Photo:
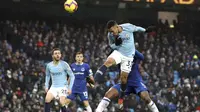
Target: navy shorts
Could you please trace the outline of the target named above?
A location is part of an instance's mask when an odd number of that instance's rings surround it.
[[[138,95],[139,93],[144,91],[148,91],[147,87],[142,83],[144,82],[137,82],[135,83],[127,84],[127,88],[126,89],[125,94],[128,95],[132,93]],[[115,88],[118,92],[119,94],[120,92],[120,84],[117,84],[115,85],[111,88]]]
[[[86,91],[87,92],[77,93],[73,93],[66,97],[71,100],[75,100],[76,97],[79,97],[81,101],[89,100],[88,99],[88,92]]]

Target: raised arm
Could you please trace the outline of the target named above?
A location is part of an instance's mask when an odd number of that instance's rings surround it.
[[[132,32],[145,32],[147,30],[145,28],[138,26],[128,23],[126,24],[129,31],[130,30]]]
[[[144,60],[144,55],[137,50],[135,51],[135,55],[138,59],[143,60]]]

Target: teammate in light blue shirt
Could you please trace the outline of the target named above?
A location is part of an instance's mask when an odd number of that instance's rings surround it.
[[[114,50],[109,56],[106,61],[97,71],[95,75],[95,77],[97,77],[100,75],[102,75],[106,72],[107,68],[113,65],[115,65],[120,64],[121,74],[120,72],[121,90],[122,90],[120,95],[119,97],[118,104],[121,105],[122,105],[123,101],[124,93],[126,89],[127,78],[129,73],[130,73],[132,65],[134,54],[135,56],[134,34],[133,36],[134,31],[135,32],[140,32],[138,31],[145,32],[149,30],[147,28],[147,30],[141,27],[133,25],[129,23],[118,25],[116,21],[115,21],[112,20],[107,23],[108,37],[110,47]],[[95,78],[97,79],[99,78]]]
[[[68,96],[67,97],[66,102],[66,106],[68,106],[68,105],[71,101],[75,100],[76,97],[79,97],[83,103],[87,111],[88,112],[92,112],[92,110],[89,104],[88,99],[87,82],[91,83],[92,84],[96,83],[94,81],[92,70],[91,70],[89,65],[88,64],[83,62],[84,56],[83,58],[83,53],[79,52],[77,52],[75,57],[76,61],[75,63],[71,64],[71,69],[72,69],[75,76],[75,79],[74,84],[72,90],[72,94]]]
[[[47,94],[45,100],[45,112],[50,112],[50,103],[52,99],[57,98],[60,100],[61,108],[62,112],[66,112],[65,104],[65,100],[67,95],[71,94],[71,92],[74,81],[75,78],[73,73],[70,67],[67,62],[60,60],[61,58],[61,53],[60,49],[56,48],[54,50],[53,48],[52,55],[53,61],[47,64],[46,69],[45,87],[45,90]],[[49,85],[50,77],[52,80],[52,84],[49,90]],[[68,74],[70,79],[70,84],[68,84],[67,77]]]

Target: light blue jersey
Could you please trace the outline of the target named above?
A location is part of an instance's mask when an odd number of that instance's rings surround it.
[[[122,27],[122,31],[123,32],[119,33],[119,37],[117,38],[122,38],[122,44],[118,46],[115,45],[115,40],[116,36],[115,38],[112,33],[109,32],[108,35],[109,44],[112,49],[116,50],[122,54],[123,55],[129,57],[133,57],[135,55],[135,51],[134,38],[133,32],[139,32],[137,31],[145,32],[146,30],[144,28],[133,25],[129,23],[125,23],[125,24],[118,25]]]
[[[52,80],[52,84],[51,86],[56,88],[59,87],[66,87],[68,84],[67,79],[67,75],[69,75],[70,79],[70,83],[68,88],[71,89],[72,89],[72,88],[74,81],[75,77],[68,63],[64,61],[60,60],[58,64],[57,65],[53,64],[53,61],[47,64],[46,69],[45,87],[48,88],[49,88],[50,75]]]

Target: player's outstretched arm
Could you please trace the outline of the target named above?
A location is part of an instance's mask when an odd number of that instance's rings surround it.
[[[156,27],[154,26],[149,26],[148,29],[147,27],[145,32],[147,33],[151,32],[156,31]]]
[[[130,32],[145,32],[147,30],[145,28],[138,26],[128,23],[129,24],[126,24],[128,29],[129,29]]]
[[[45,92],[47,92],[49,87],[50,75],[49,67],[47,63],[46,70],[45,75],[46,73],[45,80]]]
[[[135,55],[138,59],[143,60],[144,60],[144,55],[137,50],[135,51]]]
[[[150,26],[147,28],[146,29],[142,27],[130,24],[128,24],[128,27],[131,32],[143,32],[148,33],[156,30],[156,27],[154,26]]]

